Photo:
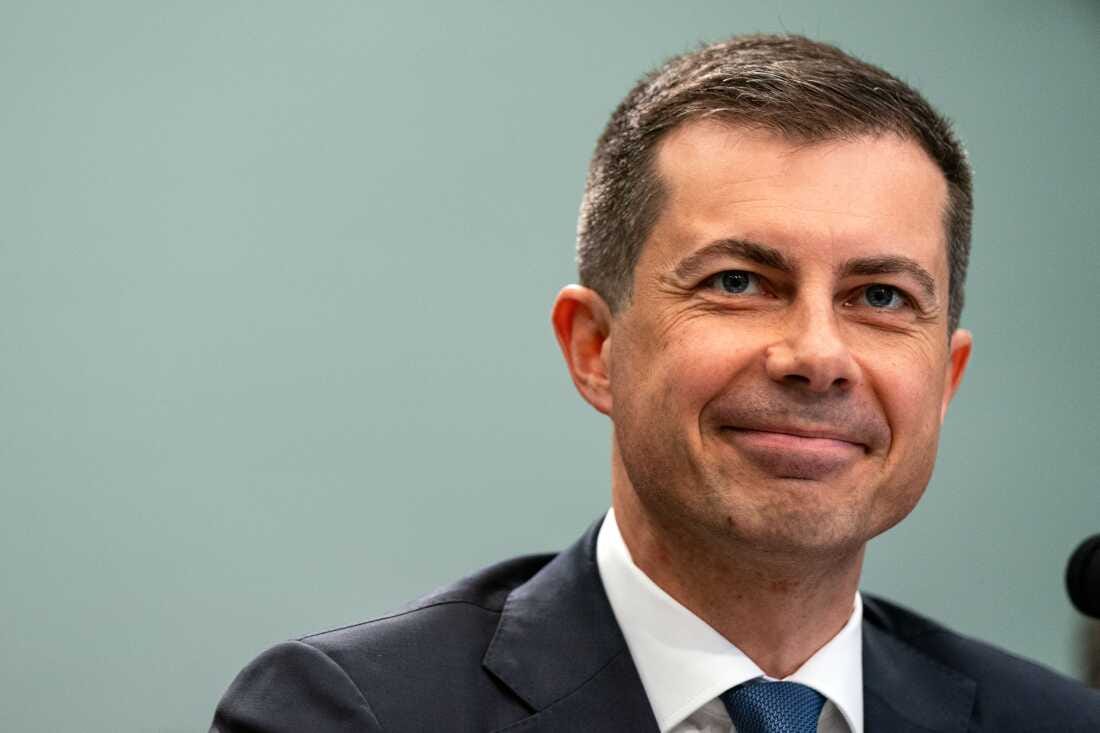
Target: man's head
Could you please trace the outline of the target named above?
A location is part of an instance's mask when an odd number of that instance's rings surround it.
[[[970,334],[956,328],[969,229],[969,169],[947,126],[916,93],[877,69],[806,39],[753,37],[719,44],[674,60],[640,84],[614,114],[594,159],[580,224],[582,287],[565,288],[554,307],[554,326],[581,395],[614,421],[613,500],[624,522],[700,543],[722,538],[776,553],[849,554],[906,515],[917,502],[931,475],[941,422],[970,355]]]
[[[948,184],[948,202],[943,213],[950,275],[949,333],[956,329],[962,309],[970,243],[972,204],[970,169],[963,149],[948,123],[918,92],[885,71],[853,57],[832,46],[797,36],[742,36],[673,58],[638,82],[612,114],[592,157],[578,225],[578,261],[581,284],[598,292],[615,313],[630,298],[634,266],[660,209],[664,191],[653,167],[657,146],[671,130],[689,120],[716,118],[747,127],[769,130],[794,142],[810,143],[889,131],[917,143],[938,166]]]

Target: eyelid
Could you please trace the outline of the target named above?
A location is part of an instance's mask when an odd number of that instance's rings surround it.
[[[708,289],[721,292],[720,288],[717,286],[717,282],[724,274],[734,272],[745,274],[749,277],[759,292],[763,293],[768,291],[768,284],[766,279],[758,273],[747,269],[733,267],[735,268],[726,268],[717,271],[703,278],[698,287],[702,289]],[[753,292],[739,293],[732,293],[726,292],[722,294],[729,296],[746,295],[758,294]]]
[[[702,290],[711,290],[728,297],[759,295],[774,295],[776,291],[774,285],[765,277],[756,271],[742,267],[726,267],[703,277],[695,287]],[[907,310],[920,315],[926,315],[928,310],[923,302],[904,286],[880,280],[874,280],[854,287],[842,301],[843,305],[852,306],[859,305],[853,301],[865,293],[870,287],[879,286],[890,288],[904,302],[899,308],[890,309],[867,307],[880,312],[891,312]],[[750,277],[757,288],[757,292],[735,293],[723,292],[716,282],[723,275],[731,272],[742,273]]]
[[[876,286],[886,287],[892,290],[904,301],[904,305],[900,308],[894,309],[869,307],[877,311],[888,312],[905,308],[918,312],[923,312],[924,308],[918,299],[914,296],[905,288],[888,282],[875,281],[867,283],[856,288],[849,297],[845,299],[844,304],[850,304],[858,297],[862,296],[870,288]]]

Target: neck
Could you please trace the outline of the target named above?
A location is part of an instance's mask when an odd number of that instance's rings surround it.
[[[613,505],[620,531],[635,563],[659,587],[725,637],[758,665],[768,676],[781,679],[793,673],[842,629],[851,616],[862,564],[863,549],[830,557],[782,555],[732,541],[718,545],[710,538],[696,538],[691,532],[651,521],[633,491],[613,491]]]

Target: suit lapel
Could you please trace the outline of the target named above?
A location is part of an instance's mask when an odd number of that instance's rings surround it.
[[[966,733],[970,722],[975,699],[976,683],[971,679],[939,663],[891,633],[884,611],[872,600],[865,597],[865,614],[863,626],[863,669],[865,733]]]
[[[578,542],[552,560],[543,569],[508,597],[497,629],[482,664],[535,711],[535,715],[502,729],[514,733],[521,731],[556,731],[597,730],[608,733],[658,731],[650,705],[604,591],[595,560],[595,542],[600,522],[596,523]]]
[[[625,652],[616,656],[592,678],[586,681],[572,693],[530,717],[503,729],[499,733],[513,733],[597,731],[601,733],[658,733],[652,711],[629,654]]]

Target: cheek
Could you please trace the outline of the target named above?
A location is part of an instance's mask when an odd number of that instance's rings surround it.
[[[618,416],[645,430],[651,429],[660,420],[665,420],[670,427],[698,424],[700,416],[708,403],[727,392],[734,378],[750,364],[759,349],[754,347],[751,334],[744,329],[720,328],[710,318],[679,318],[675,323],[655,323],[646,328],[636,328],[613,345],[612,372],[613,410]]]
[[[653,378],[661,382],[663,402],[677,410],[697,417],[707,404],[727,392],[735,378],[753,361],[753,355],[759,351],[745,338],[746,334],[729,329],[701,329],[684,330],[666,341],[660,354],[651,364]]]
[[[868,339],[854,344],[852,350],[865,376],[881,405],[896,437],[910,435],[913,428],[923,433],[922,425],[931,417],[938,417],[943,394],[943,377],[946,355],[943,347],[922,336],[893,339]]]
[[[932,370],[918,368],[911,362],[892,369],[880,369],[872,375],[871,380],[891,430],[891,442],[877,489],[874,494],[875,533],[882,532],[908,515],[920,500],[931,477],[936,457],[940,425],[939,404],[942,393],[942,379],[933,378]]]
[[[910,359],[884,360],[870,371],[870,379],[891,430],[892,441],[891,450],[895,460],[910,465],[914,472],[925,473],[934,459],[940,424],[940,407],[943,395],[943,380],[938,371],[930,367],[926,359],[914,353]]]

